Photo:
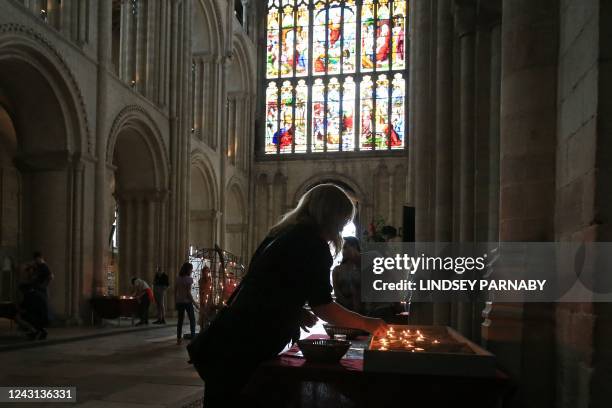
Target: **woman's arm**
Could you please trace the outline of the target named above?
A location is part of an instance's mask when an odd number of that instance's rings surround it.
[[[364,316],[346,309],[335,302],[312,307],[313,312],[320,318],[331,324],[340,326],[360,329],[373,334],[378,332],[387,330],[387,325],[382,319],[372,318]]]

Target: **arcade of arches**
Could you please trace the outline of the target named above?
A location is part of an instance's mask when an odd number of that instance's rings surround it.
[[[405,207],[415,207],[417,241],[610,241],[612,212],[612,65],[612,2],[605,0],[371,0],[330,1],[336,6],[364,10],[366,3],[378,12],[390,4],[392,17],[358,15],[352,23],[369,25],[347,37],[338,50],[324,34],[316,57],[309,45],[286,50],[290,37],[312,32],[314,7],[309,1],[281,2],[305,10],[306,26],[275,27],[266,16],[278,1],[188,0],[39,1],[9,0],[0,3],[0,300],[11,299],[20,278],[17,265],[41,249],[56,277],[48,291],[57,324],[87,324],[91,296],[126,293],[133,274],[151,280],[157,267],[174,276],[191,247],[221,247],[246,261],[271,226],[312,186],[331,181],[346,188],[358,203],[357,235],[374,219],[402,229]],[[610,307],[606,304],[491,305],[445,304],[419,307],[414,318],[419,322],[451,325],[495,352],[502,367],[519,383],[518,405],[540,407],[601,406],[611,375]],[[381,57],[380,45],[392,45],[389,57]],[[339,77],[343,82],[341,93],[333,93]],[[284,75],[278,61],[294,73]]]

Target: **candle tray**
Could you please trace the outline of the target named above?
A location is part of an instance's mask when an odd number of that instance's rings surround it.
[[[390,330],[385,336],[381,337],[372,336],[368,346],[364,351],[364,371],[428,375],[438,375],[468,377],[486,377],[495,376],[496,366],[495,356],[481,347],[467,339],[449,327],[441,326],[391,325]]]

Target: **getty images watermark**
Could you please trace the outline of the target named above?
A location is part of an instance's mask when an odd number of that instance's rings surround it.
[[[486,243],[368,243],[363,247],[361,273],[362,300],[368,302],[399,302],[403,301],[422,302],[477,301],[517,302],[612,302],[612,243],[542,242],[490,242]]]

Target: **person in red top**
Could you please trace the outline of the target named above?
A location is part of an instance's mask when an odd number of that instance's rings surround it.
[[[133,277],[131,281],[132,285],[132,296],[138,300],[139,304],[139,313],[140,321],[136,325],[136,326],[149,324],[149,308],[150,304],[153,299],[153,294],[151,289],[147,282],[139,278]]]

